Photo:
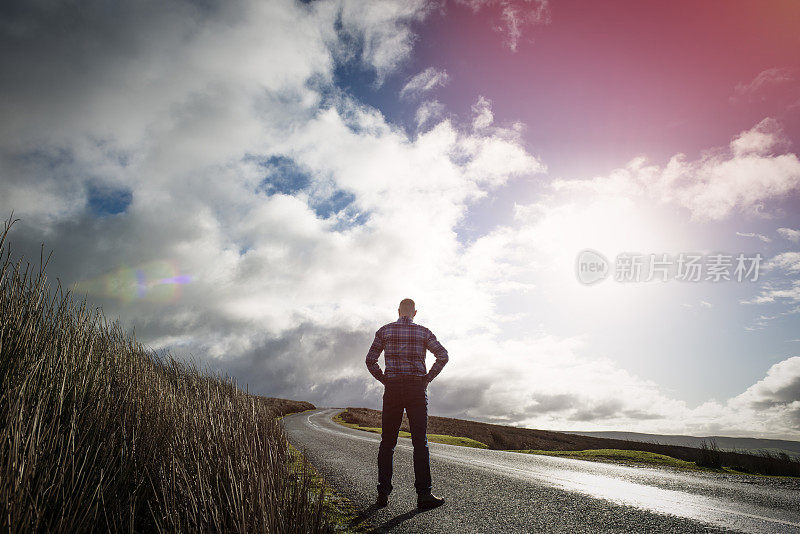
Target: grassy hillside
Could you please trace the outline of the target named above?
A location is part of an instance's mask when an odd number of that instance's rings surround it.
[[[765,450],[775,454],[785,453],[790,456],[800,458],[800,442],[787,440],[773,439],[720,436],[706,436],[702,437],[683,435],[668,435],[610,431],[571,431],[568,433],[582,435],[641,442],[646,442],[694,447],[700,447],[703,442],[715,442],[721,450],[749,453],[760,453]]]
[[[513,450],[542,453],[546,451],[566,452],[583,451],[582,455],[568,454],[559,454],[563,456],[590,458],[609,458],[608,454],[591,454],[590,451],[604,450],[627,451],[638,451],[667,456],[680,461],[713,468],[728,467],[737,471],[756,474],[800,476],[800,463],[787,456],[767,453],[755,455],[718,450],[712,443],[703,448],[637,442],[498,425],[443,417],[429,416],[428,421],[428,431],[432,434],[467,438],[487,445],[490,449]],[[339,416],[343,422],[361,427],[379,429],[381,425],[381,411],[362,408],[348,408]],[[407,419],[404,414],[401,430],[409,432]],[[626,456],[621,452],[617,452],[618,457]],[[651,458],[646,455],[639,455],[640,458]]]
[[[309,402],[270,397],[263,397],[269,406],[275,417],[279,418],[289,414],[315,409],[315,406]]]
[[[304,463],[293,460],[277,416],[314,407],[310,404],[247,395],[229,378],[208,374],[192,365],[156,356],[102,315],[58,290],[50,290],[42,269],[10,261],[7,241],[8,222],[0,240],[0,531],[8,532],[323,532],[331,530],[323,510],[323,497]]]

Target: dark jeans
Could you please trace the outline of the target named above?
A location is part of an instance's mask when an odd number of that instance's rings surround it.
[[[404,408],[408,417],[413,447],[413,459],[416,491],[420,495],[425,495],[431,492],[432,487],[427,439],[427,380],[423,377],[409,377],[386,378],[383,400],[382,423],[382,433],[378,456],[378,492],[388,495],[392,490],[393,453],[396,445]]]

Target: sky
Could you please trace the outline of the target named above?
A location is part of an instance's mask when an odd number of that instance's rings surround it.
[[[130,329],[148,347],[229,375],[256,394],[307,400],[321,406],[380,406],[382,390],[363,363],[376,329],[397,318],[397,304],[407,296],[417,301],[417,322],[431,328],[450,353],[450,362],[429,388],[430,414],[557,430],[607,430],[800,439],[800,33],[800,4],[791,0],[758,2],[712,0],[675,2],[502,0],[136,1],[47,2],[3,2],[0,17],[0,216],[20,218],[11,236],[13,254],[38,262],[42,244],[52,254],[49,277]],[[587,284],[590,264],[604,276]]]

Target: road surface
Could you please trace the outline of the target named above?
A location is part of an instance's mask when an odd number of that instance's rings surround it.
[[[413,482],[412,447],[409,439],[401,437],[395,450],[394,487],[388,508],[378,509],[372,506],[376,493],[378,435],[340,426],[330,419],[341,410],[327,409],[294,414],[283,419],[290,442],[304,453],[321,474],[343,495],[354,502],[361,514],[378,532],[483,533],[522,532],[740,532],[768,533],[800,532],[800,484],[796,480],[703,473],[687,473],[669,469],[629,466],[429,443],[434,492],[448,499],[442,508],[424,512],[417,512]]]

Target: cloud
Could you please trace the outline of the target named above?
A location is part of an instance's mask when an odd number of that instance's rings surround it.
[[[472,125],[474,130],[481,130],[489,127],[492,123],[494,118],[491,109],[491,102],[483,96],[480,96],[475,104],[473,104],[472,109],[474,116]]]
[[[708,401],[694,408],[664,393],[657,384],[621,369],[609,360],[588,355],[586,345],[578,339],[559,339],[549,335],[513,341],[471,339],[468,346],[458,343],[448,348],[460,357],[458,368],[448,369],[448,379],[435,381],[431,387],[431,409],[457,417],[465,417],[503,424],[510,423],[533,428],[597,430],[611,427],[650,432],[704,435],[712,432],[730,435],[750,435],[790,439],[800,432],[800,367],[800,357],[791,357],[770,367],[765,376],[740,394],[722,402]],[[492,360],[491,370],[486,367],[486,357]]]
[[[800,252],[784,252],[770,259],[764,266],[765,269],[779,269],[789,274],[800,273]]]
[[[742,303],[749,304],[759,304],[770,303],[778,301],[782,301],[792,303],[800,302],[800,281],[794,280],[787,285],[777,286],[770,284],[763,286],[759,295],[751,299],[742,301]],[[762,319],[766,319],[764,316]]]
[[[448,349],[459,358],[458,368],[448,369],[447,380],[432,384],[431,404],[433,408],[459,416],[548,428],[575,428],[575,422],[592,423],[628,420],[631,414],[638,414],[640,419],[658,420],[667,417],[671,410],[680,410],[684,404],[669,399],[661,395],[656,384],[639,378],[617,367],[609,360],[584,355],[585,347],[582,341],[575,338],[565,339],[544,335],[514,340],[502,340],[487,336],[476,336],[469,340],[454,342]],[[454,392],[454,383],[469,391],[481,391],[481,395],[461,398],[454,404],[449,398]],[[487,358],[491,360],[492,367],[486,365]]]
[[[333,11],[337,17],[337,39],[329,41],[339,62],[358,61],[364,66],[374,69],[376,74],[375,85],[381,85],[387,76],[409,57],[413,47],[414,37],[411,25],[424,19],[429,13],[433,5],[426,0],[396,0],[384,2],[373,2],[369,0],[349,0],[338,2],[323,2],[319,10]]]
[[[757,100],[766,100],[772,90],[777,87],[785,85],[795,80],[795,74],[791,69],[781,68],[769,68],[759,73],[750,82],[737,84],[734,90],[734,94],[730,98],[730,102],[733,104]]]
[[[438,119],[445,113],[445,106],[439,101],[434,100],[432,101],[425,101],[419,106],[415,114],[415,120],[418,128],[422,128],[427,123]]]
[[[747,435],[752,437],[793,439],[800,424],[800,400],[798,388],[800,381],[800,357],[794,356],[773,364],[767,371],[765,377],[752,385],[742,393],[723,402],[709,401],[683,413],[687,417],[686,434],[705,435],[709,433],[737,436]],[[740,429],[745,427],[749,429],[748,433],[742,433]]]
[[[731,150],[734,156],[738,158],[744,158],[748,156],[767,156],[773,154],[778,150],[788,150],[789,142],[783,133],[779,123],[773,119],[769,118],[763,120],[751,129],[740,133],[730,144]]]
[[[425,70],[412,77],[401,89],[399,94],[401,98],[416,97],[437,87],[444,86],[448,81],[448,74],[443,70],[439,70],[433,67],[430,67]]]
[[[263,384],[271,384],[270,394],[281,397],[298,397],[298,391],[304,391],[303,398],[313,403],[328,406],[370,405],[379,406],[381,393],[377,385],[362,379],[360,371],[363,367],[363,348],[371,343],[372,335],[362,330],[351,330],[339,327],[323,327],[313,323],[302,323],[276,336],[260,335],[244,350],[238,352],[235,357],[224,357],[211,362],[214,368],[235,378],[241,384],[249,383],[251,387]]]
[[[642,157],[633,159],[623,168],[617,169],[607,176],[584,180],[554,180],[553,185],[556,190],[582,190],[605,194],[617,194],[632,197],[647,197],[686,208],[695,220],[722,220],[737,211],[760,215],[766,202],[784,198],[797,192],[800,187],[800,161],[795,153],[785,152],[787,142],[777,121],[768,117],[749,130],[742,132],[732,140],[728,150],[707,151],[699,160],[689,162],[683,153],[673,156],[664,168],[649,163]]]
[[[777,232],[783,238],[793,242],[797,242],[800,241],[800,230],[793,229],[787,228],[778,228]]]
[[[485,9],[491,13],[490,18],[493,29],[504,35],[504,43],[512,52],[516,51],[523,33],[540,24],[550,23],[549,0],[455,0],[459,3],[468,6],[476,14]]]
[[[763,414],[769,419],[769,423],[778,428],[795,428],[800,427],[800,356],[794,356],[772,365],[764,378],[748,388],[745,392],[731,400],[729,404],[735,409],[751,410],[754,412]]]
[[[752,407],[757,409],[773,407],[777,405],[785,405],[800,402],[800,356],[795,356],[782,361],[770,367],[764,379],[759,381],[737,397],[736,401],[743,401],[749,403]],[[800,410],[800,404],[796,407]]]
[[[747,237],[756,238],[761,241],[765,243],[771,243],[772,239],[762,234],[755,233],[749,232],[751,233],[736,232],[736,236]]]
[[[755,319],[755,326],[749,329],[765,328],[772,320],[800,313],[800,280],[796,280],[796,274],[800,272],[800,252],[790,252],[779,253],[761,266],[762,272],[773,273],[777,275],[761,284],[758,295],[748,299],[741,300],[741,304],[781,304],[785,306],[783,310],[769,315],[762,314]]]
[[[778,254],[761,265],[761,272],[770,273],[775,276],[768,277],[760,286],[758,295],[748,299],[741,300],[741,304],[780,304],[784,306],[783,310],[770,315],[762,314],[757,317],[753,327],[748,327],[749,330],[764,328],[773,320],[800,313],[800,280],[795,279],[800,270],[800,252],[789,251]]]

